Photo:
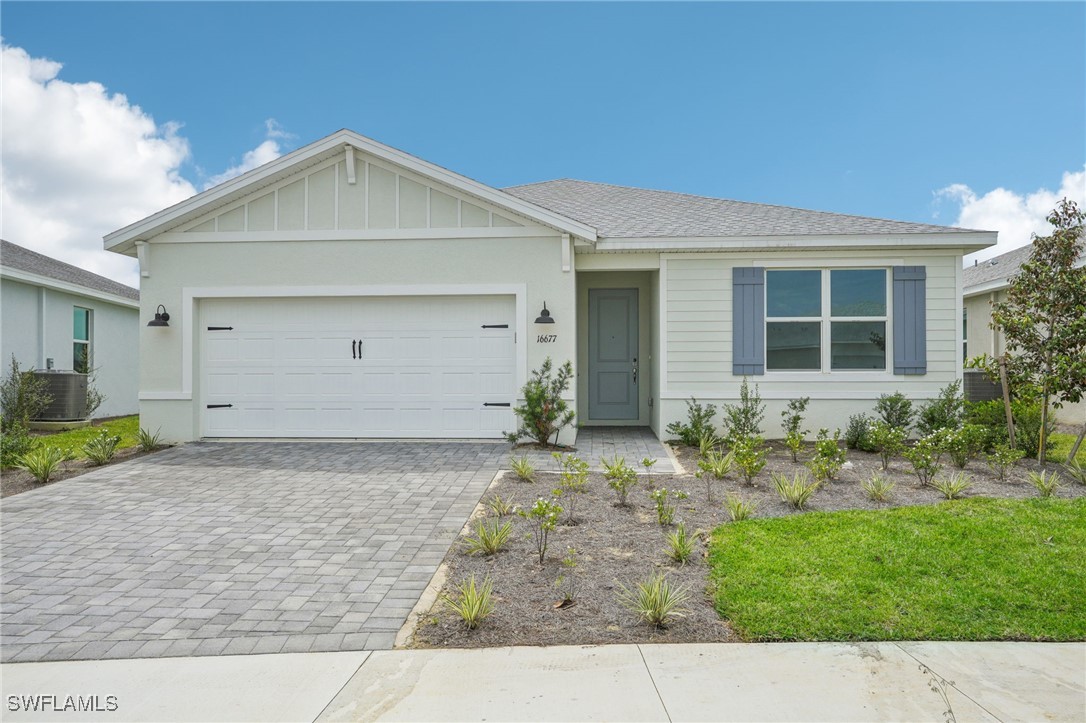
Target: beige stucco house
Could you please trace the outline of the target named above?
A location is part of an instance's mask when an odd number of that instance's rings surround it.
[[[966,359],[986,355],[997,357],[1006,350],[1004,334],[991,326],[991,308],[993,303],[1006,301],[1008,288],[1012,279],[1017,275],[1022,264],[1028,260],[1032,251],[1032,244],[966,267],[963,277],[963,309],[966,334],[963,353]],[[1080,426],[1086,422],[1086,401],[1053,409],[1057,421],[1064,424]],[[1086,263],[1086,257],[1079,262]]]
[[[143,321],[166,311],[169,326],[141,327],[141,422],[172,440],[227,437],[386,437],[495,438],[516,426],[511,408],[529,372],[548,357],[576,365],[576,384],[569,392],[580,425],[642,425],[662,435],[668,423],[685,417],[685,398],[720,403],[735,400],[744,375],[757,384],[768,405],[767,434],[779,436],[777,411],[792,397],[811,396],[811,425],[837,427],[889,390],[927,399],[962,374],[962,255],[993,244],[997,234],[566,180],[498,190],[345,129],[105,237],[106,249],[139,257]]]

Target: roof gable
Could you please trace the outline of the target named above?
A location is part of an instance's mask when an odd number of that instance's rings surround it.
[[[0,240],[0,267],[6,270],[20,271],[30,275],[52,280],[133,301],[139,301],[139,290],[39,253],[5,240]]]

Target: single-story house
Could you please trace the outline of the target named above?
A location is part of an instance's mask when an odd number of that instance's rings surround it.
[[[1022,264],[1029,259],[1034,246],[1030,244],[984,261],[979,261],[965,269],[963,277],[963,309],[966,338],[963,343],[963,356],[967,359],[984,355],[997,357],[1005,351],[1005,338],[1001,331],[992,328],[991,307],[993,303],[1006,301],[1008,288],[1012,279],[1017,275]],[[1054,410],[1055,418],[1061,423],[1079,426],[1086,422],[1086,401],[1067,405]],[[1080,265],[1086,265],[1086,257],[1080,259]]]
[[[94,385],[106,398],[93,415],[100,418],[138,413],[139,330],[140,318],[139,292],[133,288],[7,241],[0,241],[0,359],[6,376],[13,355],[23,370],[42,369],[93,371]]]
[[[767,404],[766,434],[780,437],[778,412],[792,397],[811,397],[810,425],[841,428],[852,412],[871,409],[879,394],[899,390],[921,401],[962,375],[962,255],[994,244],[996,233],[836,214],[572,180],[557,180],[503,189],[493,188],[345,129],[106,236],[105,248],[140,259],[143,322],[165,312],[168,326],[141,327],[140,402],[144,422],[171,440],[231,437],[348,437],[497,438],[517,425],[511,408],[529,374],[547,358],[574,363],[577,381],[569,393],[580,425],[641,425],[663,436],[668,423],[685,418],[688,397],[718,404],[735,400],[744,377],[757,384]]]

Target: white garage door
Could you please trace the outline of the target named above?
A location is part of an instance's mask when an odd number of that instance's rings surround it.
[[[515,400],[515,297],[509,296],[378,297],[204,300],[200,307],[203,435],[209,437],[359,437],[496,438],[515,427],[510,404]]]

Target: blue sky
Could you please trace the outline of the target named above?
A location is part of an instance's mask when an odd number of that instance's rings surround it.
[[[105,97],[118,93],[154,121],[154,133],[182,140],[186,147],[168,171],[198,190],[264,144],[264,152],[284,152],[345,126],[494,186],[570,177],[856,214],[949,224],[973,220],[1000,223],[1031,207],[1031,195],[1047,189],[1053,196],[1086,165],[1086,3],[593,4],[159,3],[3,3],[4,45],[63,64],[53,82],[103,84]],[[1001,205],[989,194],[999,188],[1012,197]]]

